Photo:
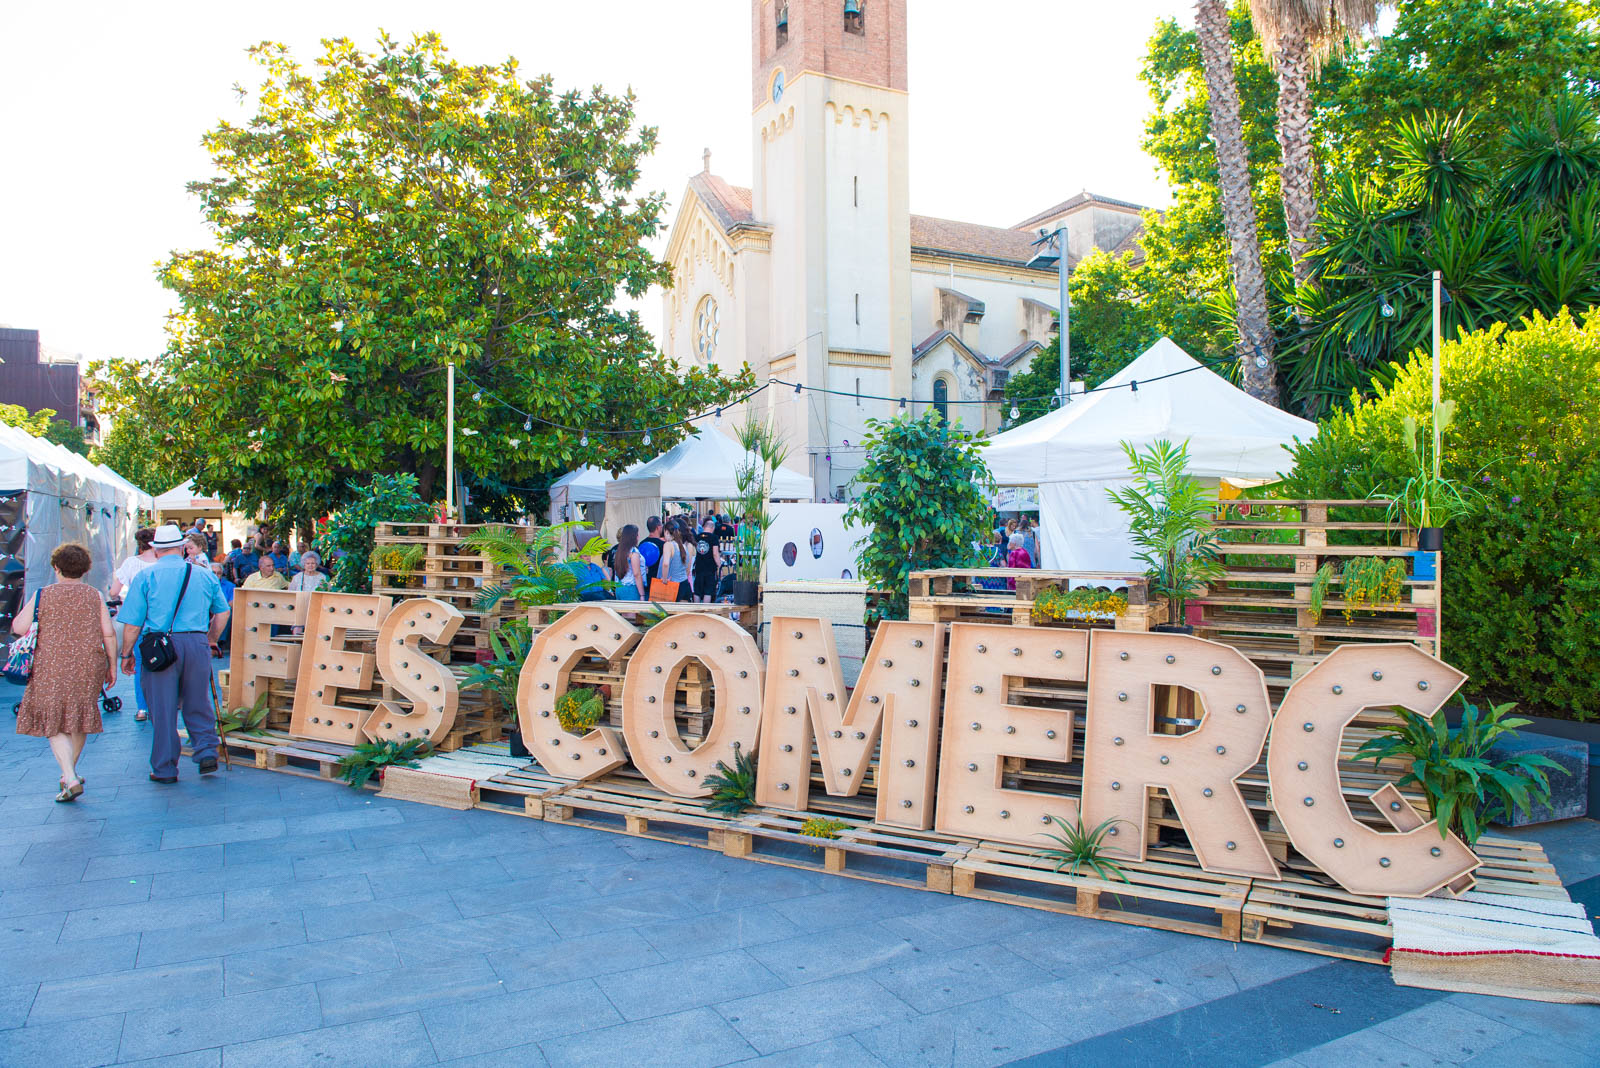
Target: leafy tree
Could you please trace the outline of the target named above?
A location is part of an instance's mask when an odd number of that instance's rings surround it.
[[[1591,533],[1600,523],[1600,315],[1581,325],[1565,313],[1547,319],[1536,313],[1515,329],[1498,325],[1463,335],[1442,347],[1441,373],[1445,395],[1456,401],[1455,417],[1442,459],[1442,475],[1476,486],[1471,513],[1452,522],[1445,532],[1442,640],[1446,658],[1471,676],[1467,687],[1478,699],[1517,700],[1528,712],[1588,720],[1600,709],[1600,564]],[[1296,449],[1286,493],[1303,497],[1357,499],[1396,489],[1415,468],[1404,425],[1407,416],[1427,425],[1431,403],[1431,359],[1417,352],[1367,399],[1351,396],[1350,407],[1324,419],[1315,438]]]
[[[23,406],[5,403],[0,403],[0,422],[22,430],[36,437],[45,437],[50,422],[57,414],[54,409],[45,408],[35,412],[30,412]]]
[[[617,470],[682,438],[683,429],[660,429],[692,412],[731,400],[746,383],[693,369],[679,378],[637,317],[612,308],[620,292],[638,296],[670,275],[643,245],[660,230],[664,197],[634,194],[641,159],[657,142],[654,128],[637,126],[633,96],[558,90],[550,77],[524,78],[513,59],[490,67],[459,64],[431,33],[402,44],[382,36],[374,52],[334,39],[309,72],[280,44],[251,49],[266,73],[245,123],[222,122],[203,137],[217,174],[189,186],[202,205],[216,248],[175,252],[158,274],[179,299],[166,354],[149,365],[117,364],[110,404],[141,406],[198,470],[201,485],[246,508],[264,500],[280,520],[303,522],[340,508],[372,473],[413,472],[423,498],[443,497],[446,364],[459,367],[457,461],[465,471],[491,471],[511,484],[543,486],[551,473],[588,462]]]
[[[93,462],[103,464],[154,497],[175,487],[193,475],[192,468],[186,474],[170,442],[163,442],[150,423],[134,409],[128,408],[116,417],[100,443],[88,454]]]
[[[46,424],[44,437],[49,441],[62,446],[85,457],[90,456],[90,446],[86,438],[82,427],[59,419],[52,419]]]
[[[918,418],[903,417],[890,420],[867,420],[866,461],[856,477],[862,491],[846,512],[846,519],[866,526],[871,531],[859,551],[861,577],[873,588],[889,595],[877,608],[882,618],[904,619],[907,611],[910,573],[915,570],[974,565],[980,557],[976,547],[988,538],[992,512],[987,494],[993,483],[974,436],[948,425],[932,408]]]
[[[1313,283],[1300,291],[1306,327],[1282,345],[1282,365],[1292,399],[1305,413],[1316,414],[1414,347],[1427,346],[1432,331],[1430,274],[1439,269],[1450,300],[1442,309],[1445,335],[1520,320],[1536,310],[1550,317],[1566,307],[1582,310],[1600,302],[1600,121],[1590,103],[1576,96],[1559,96],[1517,120],[1496,144],[1476,135],[1475,119],[1434,113],[1402,122],[1388,150],[1389,164],[1363,182],[1343,177],[1325,197],[1321,242],[1312,252]]]
[[[374,476],[367,486],[358,488],[359,497],[329,518],[326,528],[315,542],[316,550],[332,569],[327,589],[335,592],[372,593],[371,557],[375,544],[377,524],[384,522],[411,523],[427,521],[431,510],[417,492],[417,478],[410,474]]]

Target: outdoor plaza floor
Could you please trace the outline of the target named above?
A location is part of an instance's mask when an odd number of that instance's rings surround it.
[[[53,804],[58,772],[43,740],[0,734],[0,1065],[417,1065],[1008,1064],[1571,1065],[1600,1062],[1600,1010],[1395,987],[1385,968],[1067,916],[726,858],[703,850],[478,810],[462,812],[384,799],[333,784],[240,767],[201,780],[186,760],[176,787],[148,782],[149,726],[134,722],[131,687],[121,683],[125,706],[88,745],[81,765],[88,791],[76,805]],[[1580,819],[1537,831],[1573,896],[1600,912],[1600,823]],[[0,708],[9,712],[20,691],[0,683]]]

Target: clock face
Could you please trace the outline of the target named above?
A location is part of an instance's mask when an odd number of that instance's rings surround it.
[[[785,87],[785,76],[783,71],[780,67],[774,74],[772,82],[772,88],[771,93],[772,99],[775,104],[781,102]]]

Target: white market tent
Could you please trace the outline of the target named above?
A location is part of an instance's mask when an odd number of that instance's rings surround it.
[[[199,493],[196,489],[194,478],[188,480],[154,498],[154,509],[158,522],[167,517],[192,520],[197,517],[214,518],[220,521],[225,510],[224,502],[219,498]]]
[[[77,541],[89,547],[94,563],[85,581],[105,589],[116,565],[131,551],[138,509],[149,504],[150,498],[113,472],[65,448],[8,425],[0,424],[0,547],[0,567],[21,563],[24,589],[29,592],[54,580],[48,556],[62,542]],[[5,585],[14,590],[15,567],[6,567]],[[10,597],[0,608],[13,609]]]
[[[1316,435],[1316,425],[1254,399],[1196,361],[1168,338],[1162,338],[1099,389],[1016,429],[991,438],[982,455],[1000,486],[1038,486],[1040,493],[1043,565],[1054,570],[1115,571],[1144,566],[1135,560],[1124,513],[1108,499],[1106,491],[1128,485],[1128,462],[1120,443],[1126,441],[1141,451],[1159,439],[1188,444],[1189,472],[1202,480],[1273,481],[1291,462],[1285,447]]]
[[[662,501],[731,501],[739,496],[737,472],[747,461],[747,453],[737,441],[713,427],[701,430],[658,457],[632,468],[605,486],[607,536],[629,523],[641,525],[647,516],[660,513]],[[769,496],[774,500],[809,501],[814,497],[813,479],[788,468],[779,468],[774,474]]]

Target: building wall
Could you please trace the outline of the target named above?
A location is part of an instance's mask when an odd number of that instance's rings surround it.
[[[60,418],[74,425],[80,425],[80,369],[76,361],[53,362],[44,360],[38,330],[0,328],[0,402],[20,405],[32,413],[44,408],[54,409]]]
[[[987,395],[987,382],[985,373],[976,367],[953,343],[947,339],[919,358],[913,373],[913,393],[918,400],[908,408],[918,417],[931,408],[935,381],[941,379],[949,384],[949,400],[967,402],[985,400]],[[985,414],[991,406],[968,403],[952,404],[948,407],[950,421],[973,433],[989,433],[988,419]]]
[[[1056,307],[1058,287],[1054,274],[919,257],[913,261],[911,302],[915,336],[918,343],[943,328],[962,334],[962,323],[942,323],[939,289],[953,289],[985,303],[985,313],[978,329],[975,348],[988,358],[999,358],[1026,340],[1048,341],[1048,323],[1044,323],[1046,337],[1033,336],[1041,324],[1038,314],[1030,316],[1022,301],[1027,297],[1052,309]]]

